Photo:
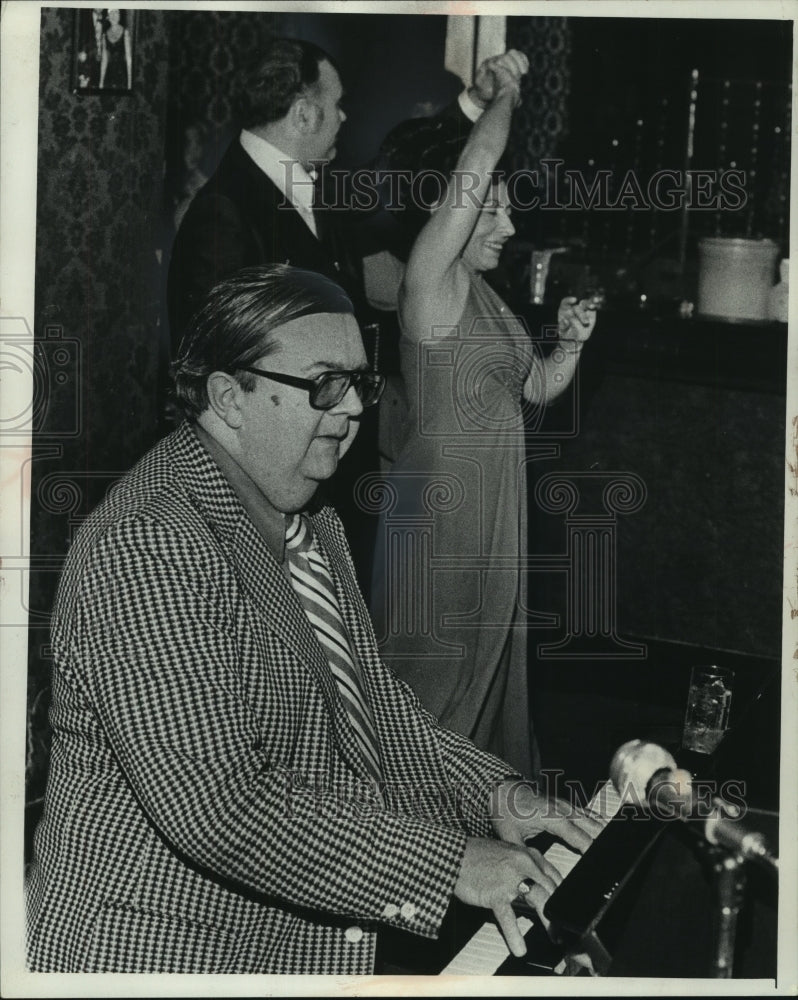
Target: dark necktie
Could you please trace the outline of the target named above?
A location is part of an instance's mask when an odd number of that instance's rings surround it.
[[[309,519],[305,515],[296,514],[289,519],[286,531],[286,551],[292,584],[314,629],[327,658],[360,745],[365,764],[375,781],[381,781],[382,777],[377,738],[369,705],[356,659],[352,653],[348,635],[339,608],[333,582],[324,558],[317,548]]]

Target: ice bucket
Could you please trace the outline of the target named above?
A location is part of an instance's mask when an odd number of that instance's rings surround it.
[[[733,320],[766,320],[768,316],[768,297],[775,278],[775,264],[779,251],[777,244],[768,239],[758,240],[714,237],[700,239],[699,244],[699,267],[698,312],[703,315]]]

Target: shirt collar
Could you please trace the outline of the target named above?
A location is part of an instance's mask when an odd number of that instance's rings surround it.
[[[295,159],[284,153],[268,141],[248,130],[244,129],[240,134],[239,140],[243,149],[262,171],[295,206],[312,210],[314,193],[314,188],[317,172],[313,167],[309,172]]]
[[[194,429],[197,437],[219,467],[272,554],[280,566],[284,560],[285,531],[286,525],[285,516],[273,507],[256,484],[225,447],[214,438],[203,428],[195,422]]]

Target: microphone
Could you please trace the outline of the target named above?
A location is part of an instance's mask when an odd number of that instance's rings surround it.
[[[633,803],[661,818],[676,819],[686,822],[704,820],[703,835],[710,844],[724,848],[745,859],[755,861],[768,867],[778,868],[778,861],[762,833],[750,829],[740,822],[741,809],[735,804],[728,802],[716,795],[709,804],[694,796],[691,773],[680,768],[670,753],[658,745],[633,739],[621,746],[615,754],[610,766],[610,778],[622,801]]]

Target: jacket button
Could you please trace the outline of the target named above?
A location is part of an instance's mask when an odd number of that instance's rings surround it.
[[[402,918],[405,920],[412,920],[416,913],[416,906],[410,902],[406,902],[401,907],[400,913]]]
[[[363,937],[363,931],[361,927],[357,926],[347,927],[345,931],[345,939],[350,943],[355,944],[360,942]]]
[[[400,911],[398,906],[392,903],[388,903],[384,908],[383,912],[383,916],[388,919],[392,919],[398,915]]]

